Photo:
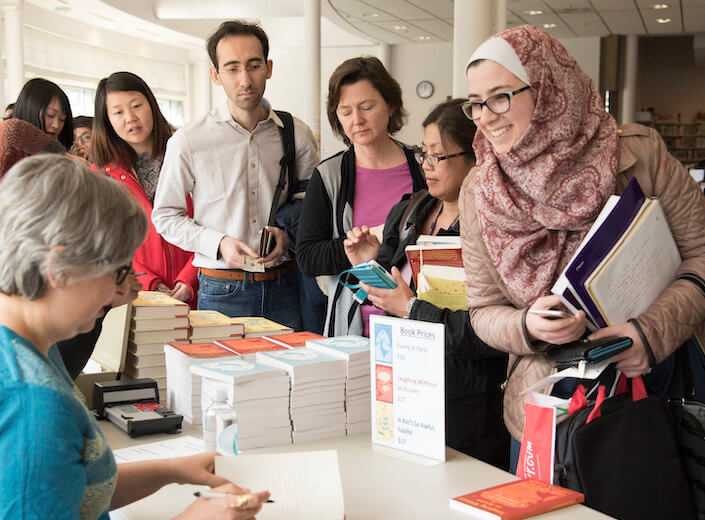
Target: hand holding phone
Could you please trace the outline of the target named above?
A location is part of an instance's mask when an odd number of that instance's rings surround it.
[[[529,309],[529,313],[547,318],[548,319],[561,319],[575,316],[571,313],[570,313],[554,309]]]

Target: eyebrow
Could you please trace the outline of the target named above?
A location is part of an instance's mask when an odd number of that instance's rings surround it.
[[[498,92],[503,92],[510,91],[514,89],[515,88],[509,85],[499,85],[495,87],[494,87],[488,91],[489,95],[493,95]],[[481,97],[477,94],[470,93],[469,95],[468,93],[468,98],[475,97],[479,98]]]
[[[131,104],[135,102],[136,101],[142,101],[139,96],[135,96],[127,101],[128,104]],[[119,103],[117,104],[109,105],[109,108],[112,109],[121,108],[119,107],[123,104]]]
[[[226,67],[230,65],[238,65],[242,63],[240,60],[232,60],[223,64],[222,67]],[[265,61],[261,58],[257,57],[258,58],[252,58],[248,60],[247,59],[247,64],[250,64],[254,62],[262,63]]]
[[[366,103],[372,103],[376,101],[373,99],[365,99],[357,103],[356,104],[356,105],[360,105]],[[337,108],[339,109],[344,108],[348,108],[351,106],[349,105],[343,105],[339,104]]]

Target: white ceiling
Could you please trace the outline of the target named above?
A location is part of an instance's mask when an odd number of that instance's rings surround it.
[[[274,27],[293,27],[291,22],[303,16],[303,0],[26,0],[31,3],[73,17],[104,25],[112,30],[183,47],[200,47],[204,38],[224,19],[237,17],[258,18],[269,28],[275,19],[282,18]],[[510,27],[527,23],[542,27],[558,38],[605,36],[611,34],[629,34],[652,35],[705,33],[705,0],[507,0],[507,22]],[[321,0],[324,19],[323,44],[329,46],[352,44],[350,38],[390,44],[452,41],[453,25],[453,0]],[[293,31],[284,29],[282,35],[269,33],[273,42],[290,39]],[[655,10],[652,6],[659,1],[669,5],[664,9]],[[669,23],[658,23],[657,18],[670,19]],[[347,39],[336,41],[345,32]],[[532,10],[541,14],[529,14]]]

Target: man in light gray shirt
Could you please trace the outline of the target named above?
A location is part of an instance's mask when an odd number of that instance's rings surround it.
[[[284,152],[280,132],[283,122],[263,97],[266,81],[272,75],[272,61],[268,59],[269,46],[267,36],[259,25],[234,20],[223,23],[208,40],[207,47],[212,63],[210,74],[214,83],[223,87],[228,100],[176,132],[168,143],[154,202],[152,220],[158,232],[168,241],[194,254],[194,265],[200,268],[198,308],[217,310],[229,316],[263,316],[298,330],[301,324],[297,279],[293,264],[288,255],[290,240],[282,229],[267,225],[280,172],[280,161]],[[307,180],[320,160],[310,128],[294,117],[295,173],[298,181]],[[265,227],[275,239],[273,252],[262,257],[258,255],[260,235]],[[187,194],[192,194],[193,219],[186,216],[187,208],[185,203]],[[263,267],[265,272],[249,271]]]

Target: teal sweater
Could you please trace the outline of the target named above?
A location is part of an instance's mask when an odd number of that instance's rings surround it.
[[[45,518],[60,519],[107,519],[110,502],[117,482],[117,467],[113,456],[95,419],[86,407],[84,398],[71,379],[55,346],[51,347],[46,358],[33,345],[7,328],[0,326],[0,462],[0,518],[25,519]]]

